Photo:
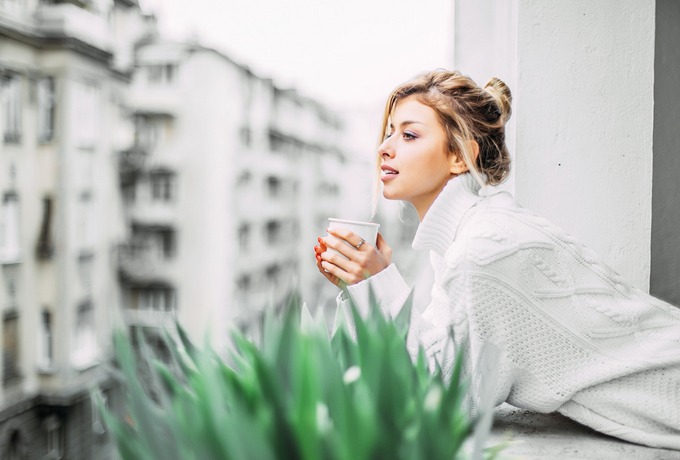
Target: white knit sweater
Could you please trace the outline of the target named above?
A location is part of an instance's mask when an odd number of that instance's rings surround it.
[[[450,180],[423,218],[413,243],[414,249],[430,249],[435,276],[431,303],[422,315],[413,308],[408,339],[409,352],[414,356],[422,346],[433,368],[436,359],[446,377],[451,373],[454,347],[467,343],[468,372],[493,369],[497,374],[493,399],[496,405],[505,401],[514,406],[545,413],[557,411],[600,432],[645,445],[680,450],[680,310],[629,285],[596,255],[563,231],[518,205],[507,191],[480,197],[479,186],[468,173]],[[361,315],[367,315],[370,284],[386,316],[396,317],[411,291],[393,264],[367,280],[347,288]],[[339,296],[340,311],[348,318],[349,302]],[[448,340],[450,329],[454,340]]]

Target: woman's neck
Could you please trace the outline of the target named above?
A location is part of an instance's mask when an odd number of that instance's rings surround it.
[[[422,222],[426,214],[434,202],[441,192],[446,186],[449,182],[445,182],[440,188],[429,195],[424,197],[422,197],[418,200],[409,201],[415,208],[418,214],[420,222]]]

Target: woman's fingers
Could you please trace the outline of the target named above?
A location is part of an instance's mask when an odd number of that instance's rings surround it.
[[[339,278],[330,272],[323,268],[322,264],[323,260],[317,254],[316,260],[316,264],[318,269],[321,274],[325,277],[332,283],[337,286],[341,288],[345,285],[343,281]]]
[[[327,251],[319,255],[323,261],[327,261],[337,266],[346,272],[351,272],[356,264],[352,261],[345,258],[331,251]],[[345,243],[340,243],[343,245]]]
[[[335,266],[324,261],[319,257],[317,257],[317,266],[319,270],[329,281],[335,285],[340,288],[343,288],[348,284],[339,277],[333,273],[339,271]],[[327,270],[324,265],[330,268],[332,270]]]
[[[379,232],[377,236],[376,247],[377,249],[385,258],[389,266],[390,262],[391,264],[391,259],[392,249],[388,246],[386,242]]]
[[[319,245],[314,247],[317,260],[317,266],[320,272],[330,281],[341,287],[346,284],[355,284],[377,273],[390,264],[391,254],[391,249],[379,233],[375,247],[371,244],[362,244],[358,251],[357,247],[362,240],[359,236],[348,230],[340,228],[327,229],[329,236],[318,239]],[[340,254],[327,250],[332,248]]]
[[[324,260],[321,260],[321,267],[329,273],[338,280],[338,283],[334,283],[339,287],[342,287],[349,284],[353,284],[357,282],[354,277],[343,270],[336,265]]]
[[[331,248],[337,251],[345,256],[350,260],[355,258],[356,253],[356,249],[350,246],[341,239],[334,236],[328,236],[323,239],[324,243],[327,248]]]
[[[362,239],[361,237],[354,233],[349,230],[343,228],[337,227],[327,229],[327,232],[331,235],[344,240],[352,246],[356,248],[360,243]]]

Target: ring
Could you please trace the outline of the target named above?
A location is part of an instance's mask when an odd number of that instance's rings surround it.
[[[359,250],[359,249],[366,241],[362,238],[361,238],[359,243],[356,247],[357,250]]]

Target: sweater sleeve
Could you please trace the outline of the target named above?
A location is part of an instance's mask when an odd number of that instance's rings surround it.
[[[370,307],[369,292],[371,288],[383,315],[387,319],[394,319],[402,309],[410,294],[411,290],[403,279],[395,265],[391,264],[387,268],[373,276],[357,284],[348,286],[347,291],[351,297],[360,316],[365,319],[368,315]],[[449,336],[446,325],[429,322],[417,309],[412,308],[407,339],[407,348],[413,360],[416,360],[422,346],[431,371],[435,369],[435,363],[439,363],[446,377],[453,366],[453,342],[447,340]],[[356,335],[350,303],[343,290],[338,296],[337,300],[338,308],[335,321],[334,331],[343,319],[339,315],[343,315],[351,336],[356,340]]]

